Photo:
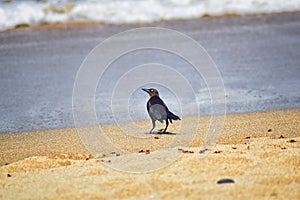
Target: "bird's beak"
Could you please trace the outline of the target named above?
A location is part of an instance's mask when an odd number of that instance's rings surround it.
[[[148,93],[149,95],[149,90],[147,89],[142,88],[142,90]]]

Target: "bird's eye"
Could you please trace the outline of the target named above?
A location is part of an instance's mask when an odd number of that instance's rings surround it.
[[[150,92],[153,92],[153,89],[151,89]]]

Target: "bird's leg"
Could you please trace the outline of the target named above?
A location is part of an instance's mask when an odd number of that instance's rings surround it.
[[[166,119],[166,126],[163,132],[165,133],[168,127],[169,123],[168,119]]]
[[[152,124],[153,126],[151,130],[150,131],[151,134],[152,132],[155,127],[155,120],[152,120]]]

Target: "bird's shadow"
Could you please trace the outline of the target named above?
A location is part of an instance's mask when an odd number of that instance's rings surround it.
[[[161,135],[176,135],[176,133],[170,132],[156,131],[154,132],[150,132],[152,133],[146,132],[145,134]]]

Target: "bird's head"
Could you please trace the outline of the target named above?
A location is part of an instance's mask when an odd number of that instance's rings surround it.
[[[159,96],[159,94],[157,90],[153,88],[148,89],[144,89],[144,87],[142,90],[148,93],[150,97]]]

